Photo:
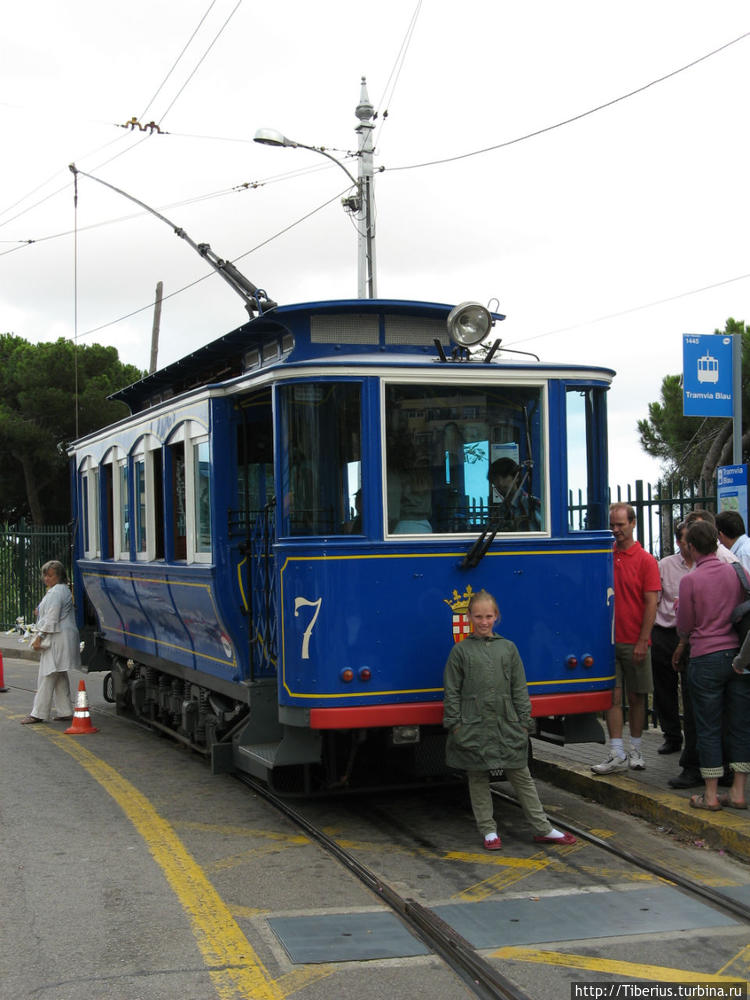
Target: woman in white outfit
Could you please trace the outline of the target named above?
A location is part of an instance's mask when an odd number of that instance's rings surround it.
[[[41,653],[36,696],[30,714],[21,721],[23,725],[40,723],[49,720],[53,698],[58,720],[65,721],[72,719],[73,711],[70,695],[69,669],[80,667],[80,637],[75,621],[72,597],[64,566],[58,561],[54,560],[43,564],[41,572],[47,591],[37,610],[36,636],[30,646]]]

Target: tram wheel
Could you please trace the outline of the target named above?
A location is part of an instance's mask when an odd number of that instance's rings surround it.
[[[109,703],[115,703],[114,688],[114,681],[112,673],[110,672],[104,676],[102,692],[104,699]]]

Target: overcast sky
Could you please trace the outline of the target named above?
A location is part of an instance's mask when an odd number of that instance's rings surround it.
[[[310,151],[262,147],[251,141],[256,128],[273,126],[299,142],[324,146],[342,158],[356,146],[354,111],[363,74],[378,115],[376,179],[378,295],[441,302],[496,299],[508,319],[498,328],[504,345],[537,352],[543,361],[592,363],[618,371],[610,397],[610,482],[657,479],[658,467],[638,446],[636,423],[658,397],[662,376],[681,371],[682,333],[711,333],[729,318],[747,320],[750,268],[747,256],[748,209],[750,14],[746,0],[632,0],[626,3],[482,0],[382,0],[369,6],[344,0],[256,2],[252,0],[134,0],[119,7],[86,0],[40,0],[30,5],[5,5],[1,63],[0,328],[33,341],[70,337],[117,346],[122,360],[148,367],[155,283],[165,283],[159,362],[164,365],[245,322],[243,302],[208,269],[168,226],[95,182],[79,176],[77,213],[68,163],[124,189],[230,260],[279,303],[356,296],[356,232],[338,202],[347,180],[337,167]],[[159,125],[164,135],[120,127],[134,118]]]

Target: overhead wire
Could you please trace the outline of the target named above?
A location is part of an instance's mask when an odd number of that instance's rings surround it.
[[[160,206],[165,211],[172,208],[189,206],[254,189],[294,179],[300,176],[331,168],[330,162],[276,174],[260,180],[242,182],[229,188],[194,196]],[[0,243],[14,243],[11,249],[0,251],[0,257],[25,249],[36,244],[69,236],[73,232],[69,229],[39,237],[16,240],[0,240]],[[80,233],[132,220],[144,216],[146,212],[133,212],[110,219],[106,219],[84,226],[78,226],[77,232]]]
[[[750,278],[750,272],[674,295],[629,308],[618,312],[605,315],[568,326],[507,342],[506,346],[524,343],[561,333],[570,332],[579,328],[614,319],[643,310],[648,309],[717,288],[739,281]]]
[[[192,42],[215,4],[217,0],[211,0],[209,6],[160,85],[141,113],[140,118],[144,117],[148,110],[164,87]],[[243,0],[239,0],[226,19],[188,78],[175,96],[162,116],[162,120],[172,108],[187,86],[242,3]],[[69,189],[70,184],[66,183],[19,213],[0,223],[0,227],[4,226],[49,200],[56,195]],[[92,170],[100,169],[134,149],[154,133],[140,136],[138,142],[129,146],[116,155],[94,166]],[[55,178],[56,173],[4,210],[0,211],[0,217],[23,202]],[[83,160],[116,143],[123,141],[127,137],[119,135],[114,139],[109,141],[95,150],[77,159]]]
[[[139,118],[144,118],[173,73],[213,8],[218,0],[211,0],[211,2],[187,41],[180,53],[175,60],[156,91],[146,105]]]
[[[554,124],[497,144],[454,156],[409,165],[387,168],[392,171],[415,169],[452,162],[480,155],[510,146],[562,127],[587,117],[637,95],[652,87],[669,79],[697,65],[745,39],[750,36],[750,32],[746,32],[724,44],[680,67],[629,92],[586,111],[577,114]],[[687,295],[696,294],[707,289],[738,280],[747,276],[740,276],[735,278],[688,292],[666,299],[613,314],[570,327],[535,335],[515,342],[519,343],[574,329],[578,326],[585,325],[643,309]],[[243,1],[239,0],[228,16],[190,75],[167,108],[162,118],[169,112],[183,92],[223,32]],[[419,0],[414,12],[397,60],[393,71],[389,80],[393,79],[391,90],[392,95],[399,77],[421,6],[421,0]],[[296,225],[313,215],[323,207],[331,202],[327,202],[300,218],[296,223],[283,229],[259,246],[263,245],[280,236]],[[147,107],[151,104],[161,90],[182,56],[185,50],[177,59]],[[134,148],[141,143],[137,143],[101,164],[99,166],[105,165]],[[37,202],[31,208],[36,207],[49,199],[62,190],[67,189],[67,184],[65,189],[61,188]],[[213,5],[213,1],[209,8],[191,37],[185,48],[188,46]],[[29,245],[32,241],[25,241],[23,244],[3,253],[14,252]],[[4,225],[20,216],[23,212],[13,217],[0,225]],[[168,297],[178,294],[182,289],[172,293]],[[141,137],[141,141],[145,141],[150,135]],[[122,320],[116,320],[112,323],[120,322]],[[96,327],[97,331],[104,327]],[[184,287],[191,288],[191,284]],[[93,330],[85,333],[97,332]],[[306,171],[298,171],[303,174]],[[143,311],[139,309],[134,312]],[[128,316],[135,314],[131,312]],[[221,137],[211,137],[217,139]]]
[[[294,228],[334,202],[344,194],[348,187],[331,198],[327,200],[293,222],[236,257],[232,258],[230,262],[234,264],[267,245],[277,238]],[[81,333],[80,337],[88,336],[114,325],[152,308],[153,301],[113,320]],[[212,271],[164,296],[162,301],[169,299],[197,285],[207,279],[215,276],[216,271]]]
[[[228,16],[192,71],[164,112],[159,117],[162,122],[176,102],[180,97],[195,75],[226,28],[236,12],[242,4],[243,0],[237,0],[236,5]]]
[[[750,37],[750,32],[746,32],[732,40],[678,68],[624,94],[551,125],[543,127],[506,141],[461,154],[413,164],[387,168],[390,172],[416,169],[455,162],[502,149],[539,136],[576,122],[609,108],[621,102],[631,98],[692,68],[724,51],[730,47]]]
[[[379,125],[376,133],[380,137],[389,114],[389,105],[393,98],[402,71],[405,63],[407,53],[411,43],[421,9],[422,0],[418,0],[403,40],[392,69],[384,88],[383,93],[377,107]]]

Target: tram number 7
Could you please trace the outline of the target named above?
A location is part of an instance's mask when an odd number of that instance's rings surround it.
[[[308,607],[316,609],[303,634],[301,657],[303,659],[309,659],[309,648],[310,638],[318,617],[322,604],[322,597],[313,602],[303,597],[295,597],[294,613],[295,617],[299,617],[299,609],[302,607]]]

